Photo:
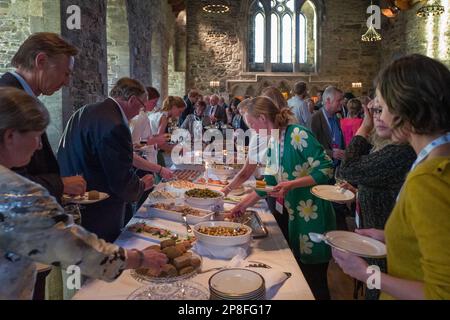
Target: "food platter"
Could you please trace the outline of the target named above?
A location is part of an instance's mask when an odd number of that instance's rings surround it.
[[[151,217],[157,217],[174,221],[183,222],[183,214],[185,214],[189,224],[195,224],[204,221],[209,221],[214,216],[214,212],[207,210],[200,209],[191,207],[186,205],[178,205],[173,202],[169,202],[165,201],[167,202],[163,202],[148,204],[143,205],[148,208],[148,212]]]
[[[228,221],[238,223],[243,223],[248,226],[252,229],[252,236],[254,239],[263,238],[268,236],[268,231],[259,215],[256,211],[251,210],[247,210],[242,216],[231,219],[229,218],[224,218],[224,221]]]
[[[201,171],[195,170],[176,170],[172,173],[174,173],[174,178],[177,180],[193,181],[199,177],[201,173]]]
[[[139,281],[156,282],[174,282],[187,279],[193,276],[201,269],[202,263],[202,257],[188,250],[191,248],[190,243],[177,243],[169,241],[171,240],[162,242],[158,245],[152,246],[148,248],[164,254],[167,256],[168,260],[167,264],[163,266],[159,275],[154,274],[151,269],[146,269],[144,268],[131,271],[132,277]]]
[[[139,236],[152,241],[158,243],[165,240],[174,240],[178,243],[186,241],[190,241],[191,242],[195,241],[195,237],[187,235],[182,235],[162,227],[152,224],[152,222],[148,220],[142,220],[136,219],[124,229],[138,236]]]

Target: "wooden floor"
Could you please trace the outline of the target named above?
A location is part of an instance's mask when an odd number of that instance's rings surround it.
[[[354,300],[354,280],[342,272],[339,266],[331,259],[328,270],[328,284],[330,292],[331,298],[333,300]],[[364,299],[364,298],[359,291],[358,299]]]

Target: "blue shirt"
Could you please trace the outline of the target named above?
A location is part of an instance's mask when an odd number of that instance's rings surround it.
[[[21,76],[17,73],[14,71],[12,72],[10,72],[20,83],[24,89],[24,91],[28,94],[33,97],[37,97],[36,96],[33,91],[29,85],[22,76]]]

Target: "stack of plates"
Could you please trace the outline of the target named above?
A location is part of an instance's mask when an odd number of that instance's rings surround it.
[[[263,277],[256,272],[245,269],[226,269],[216,273],[209,279],[210,299],[213,300],[265,300],[265,282]]]

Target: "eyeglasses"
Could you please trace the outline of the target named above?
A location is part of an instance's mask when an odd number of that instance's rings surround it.
[[[380,108],[373,108],[371,110],[374,118],[375,117],[380,117],[382,113],[382,109]]]
[[[136,98],[144,109],[146,108],[146,104],[145,106],[144,102],[142,102],[142,100],[136,96],[135,95]]]

